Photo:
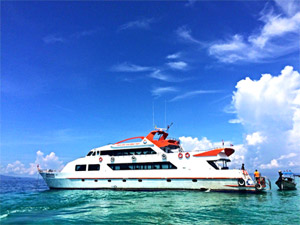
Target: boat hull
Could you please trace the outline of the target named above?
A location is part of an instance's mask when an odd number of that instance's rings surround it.
[[[287,181],[277,181],[276,184],[280,190],[295,190],[296,188],[296,184],[295,182]]]
[[[156,190],[186,190],[209,191],[223,191],[246,192],[258,192],[254,185],[238,186],[238,179],[234,178],[208,178],[210,177],[203,178],[199,177],[181,178],[178,177],[160,178],[102,178],[53,178],[47,177],[47,174],[41,174],[46,182],[50,189],[101,189],[124,190],[149,190],[147,191]]]

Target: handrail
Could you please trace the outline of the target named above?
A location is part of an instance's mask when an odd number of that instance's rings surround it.
[[[126,139],[123,140],[115,143],[116,144],[118,144],[126,141],[135,139],[139,139],[143,140],[145,138],[142,136],[138,136],[140,137],[134,137]]]

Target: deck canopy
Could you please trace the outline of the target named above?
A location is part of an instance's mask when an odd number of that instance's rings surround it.
[[[157,146],[161,148],[169,145],[177,145],[179,148],[179,140],[171,139],[167,139],[168,135],[169,134],[164,131],[160,130],[153,130],[155,131],[151,131],[146,137],[147,139]],[[158,140],[156,140],[154,139],[157,134],[159,136]]]
[[[234,149],[230,148],[219,148],[215,149],[203,152],[193,155],[195,157],[199,157],[212,156],[216,156],[220,153],[222,152],[226,154],[228,156],[232,155],[234,153]]]

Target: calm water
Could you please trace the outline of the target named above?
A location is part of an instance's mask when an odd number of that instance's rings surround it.
[[[46,185],[41,180],[27,179],[11,179],[3,178],[1,181],[0,196],[1,211],[0,224],[65,224],[74,223],[81,224],[90,223],[113,224],[222,224],[280,224],[281,222],[285,224],[300,224],[300,179],[297,177],[298,190],[282,192],[277,190],[274,184],[274,178],[272,181],[273,186],[271,191],[263,194],[214,193],[210,192],[179,191],[141,192],[118,191],[87,190],[53,191],[48,190]]]

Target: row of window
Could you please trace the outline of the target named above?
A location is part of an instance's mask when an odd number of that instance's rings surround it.
[[[86,155],[89,156],[95,156],[96,154],[99,155],[100,153],[100,151],[91,151]]]
[[[109,167],[113,170],[146,170],[165,169],[177,169],[177,167],[171,163],[169,162],[156,162],[152,163],[126,163],[112,164],[108,164]]]
[[[130,149],[114,150],[108,150],[102,151],[101,150],[100,155],[119,156],[134,155],[144,155],[153,154],[157,154],[153,149],[149,148],[138,148],[134,149]]]
[[[197,182],[197,179],[192,179],[192,182]],[[138,182],[142,182],[143,180],[142,179],[138,179]],[[173,181],[170,179],[165,180],[168,182],[169,182]],[[113,180],[109,179],[106,181],[110,182]],[[121,181],[125,182],[128,180],[124,179]],[[81,179],[82,182],[86,181],[84,180],[86,179]],[[93,181],[98,182],[98,180],[96,179]]]
[[[89,164],[88,167],[88,171],[99,171],[100,169],[100,164]],[[76,165],[75,167],[75,171],[86,171],[86,169],[87,165],[81,164],[83,165]]]

